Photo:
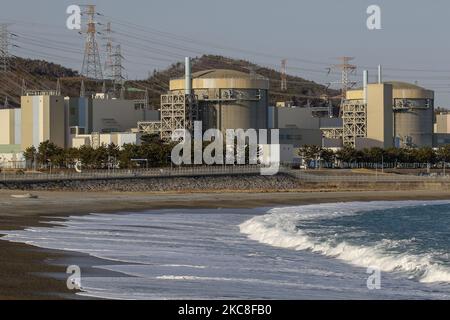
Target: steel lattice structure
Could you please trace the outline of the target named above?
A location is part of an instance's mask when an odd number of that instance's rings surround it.
[[[286,91],[287,89],[287,61],[288,60],[284,59],[282,60],[281,61],[281,91]]]
[[[83,63],[82,68],[82,73],[85,77],[98,80],[103,78],[102,70],[102,66],[100,58],[98,45],[96,39],[96,23],[94,17],[96,13],[95,9],[95,5],[88,5],[85,13],[88,17],[85,46]]]
[[[186,129],[192,132],[194,121],[200,120],[200,114],[196,97],[191,95],[177,94],[168,94],[166,95],[161,95],[161,120],[148,122],[149,121],[139,122],[138,125],[138,131],[151,134],[156,133],[160,134],[161,139],[168,141],[171,140],[173,131]]]
[[[342,139],[343,135],[343,128],[339,128],[321,128],[322,134],[322,135],[324,138],[333,139]]]
[[[9,71],[9,58],[10,60],[9,51],[9,39],[10,35],[8,31],[8,25],[6,24],[0,24],[0,72],[5,72]]]
[[[342,107],[343,129],[343,145],[346,146],[355,148],[356,144],[356,138],[361,137],[367,137],[367,106],[363,101],[359,100],[348,100],[343,103]]]

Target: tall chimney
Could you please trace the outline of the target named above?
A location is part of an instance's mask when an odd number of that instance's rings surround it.
[[[382,66],[380,65],[378,65],[378,83],[381,84],[382,82]]]
[[[190,95],[192,92],[192,80],[191,65],[191,61],[189,57],[186,57],[185,60],[185,93],[186,95]]]
[[[369,71],[365,70],[363,72],[363,95],[364,103],[367,103],[368,97],[367,91],[368,83],[368,72]]]

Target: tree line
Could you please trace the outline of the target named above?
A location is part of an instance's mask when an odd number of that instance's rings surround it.
[[[170,157],[173,144],[168,144],[161,140],[158,135],[144,135],[141,139],[142,143],[140,145],[130,144],[126,144],[120,147],[112,143],[108,145],[102,145],[97,148],[93,148],[92,146],[84,145],[79,148],[71,148],[65,149],[60,147],[49,141],[41,142],[37,149],[33,146],[26,149],[24,155],[28,168],[73,168],[77,162],[81,162],[83,169],[131,168],[142,167],[158,167],[170,165]]]
[[[395,164],[406,163],[417,163],[435,165],[445,162],[450,162],[450,144],[436,149],[430,147],[414,148],[389,148],[385,149],[376,147],[359,150],[349,147],[345,147],[337,151],[310,145],[299,148],[298,156],[303,159],[306,164],[310,165],[313,163],[321,162],[323,166],[332,166],[338,163],[345,165],[356,163],[376,164],[387,163]]]
[[[99,169],[118,168],[122,169],[143,168],[160,167],[171,166],[172,161],[171,156],[173,148],[179,142],[172,142],[168,143],[162,140],[158,134],[150,134],[141,136],[141,144],[125,144],[121,147],[114,144],[104,145],[94,148],[88,145],[84,145],[79,148],[70,148],[66,149],[59,147],[50,141],[41,142],[37,149],[33,145],[24,151],[24,157],[28,168],[44,169],[53,168],[67,169],[74,168],[79,161],[83,169]],[[248,145],[246,143],[245,154],[245,163],[250,164],[250,155]],[[209,143],[204,141],[201,149],[205,150]],[[226,147],[224,144],[222,152],[225,159]],[[191,147],[191,156],[194,151],[194,146]],[[216,151],[214,150],[211,156],[215,156]],[[239,159],[236,157],[235,162]]]

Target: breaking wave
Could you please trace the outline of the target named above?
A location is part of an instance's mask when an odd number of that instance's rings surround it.
[[[357,244],[346,241],[336,241],[338,235],[320,237],[312,236],[302,229],[303,223],[316,220],[331,219],[338,217],[356,215],[369,211],[397,208],[403,208],[411,206],[423,206],[428,203],[417,201],[409,201],[405,202],[383,202],[336,204],[327,204],[281,208],[272,209],[268,214],[255,217],[241,224],[240,229],[241,233],[246,234],[248,238],[271,246],[295,250],[308,250],[315,253],[338,259],[359,267],[374,267],[386,272],[406,272],[409,277],[425,283],[440,282],[450,283],[450,269],[443,263],[436,261],[433,251],[420,254],[414,254],[408,251],[401,253],[393,253],[391,249],[408,245],[414,245],[415,238],[397,240],[389,239],[383,239],[373,244]],[[435,201],[427,204],[449,204],[449,202]]]

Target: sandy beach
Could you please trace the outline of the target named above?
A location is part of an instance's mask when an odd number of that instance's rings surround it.
[[[314,192],[287,192],[247,193],[243,192],[178,194],[174,193],[113,193],[93,192],[89,193],[77,192],[32,192],[38,199],[14,199],[11,195],[24,193],[20,191],[2,191],[0,193],[0,230],[16,230],[38,225],[53,219],[70,215],[81,215],[95,212],[99,213],[130,212],[166,208],[246,208],[333,202],[389,200],[429,200],[450,199],[450,191],[406,191]],[[78,298],[73,292],[66,289],[66,280],[65,267],[61,265],[62,260],[84,259],[86,264],[92,264],[95,259],[65,252],[46,250],[5,241],[0,241],[1,258],[0,263],[0,299],[74,299]],[[47,275],[56,274],[60,275],[58,279]]]

